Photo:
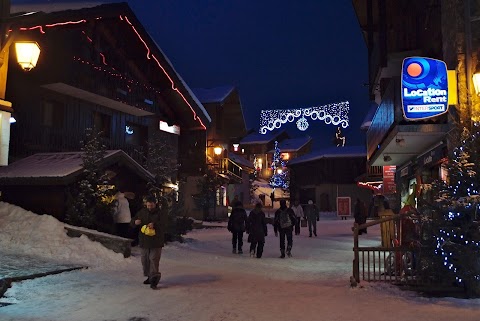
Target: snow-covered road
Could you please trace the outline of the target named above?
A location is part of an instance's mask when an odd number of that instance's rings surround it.
[[[302,229],[303,235],[294,238],[293,259],[279,259],[278,241],[270,225],[263,259],[250,258],[247,254],[237,255],[231,253],[230,233],[224,228],[197,230],[188,234],[186,244],[173,243],[166,247],[161,261],[162,278],[159,290],[153,290],[142,284],[143,278],[137,249],[134,250],[134,256],[121,262],[105,257],[106,264],[76,272],[71,272],[15,283],[1,301],[14,303],[0,308],[0,320],[106,320],[129,321],[184,320],[273,320],[277,321],[290,320],[370,320],[420,320],[425,321],[480,320],[480,300],[434,299],[420,297],[413,293],[403,292],[394,287],[378,284],[365,284],[359,288],[350,288],[348,280],[351,273],[352,250],[351,221],[325,220],[319,222],[319,238],[306,238],[306,230]],[[364,245],[377,245],[379,241],[379,229],[370,229],[368,235],[362,239]],[[101,252],[84,244],[82,249],[97,254]]]

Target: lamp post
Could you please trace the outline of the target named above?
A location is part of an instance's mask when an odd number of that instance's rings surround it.
[[[7,23],[10,19],[10,0],[0,0],[0,166],[4,166],[8,165],[8,160],[10,137],[10,123],[14,120],[10,117],[13,112],[12,103],[6,100],[5,97],[8,69],[8,63],[11,45],[16,37],[16,32],[9,32],[9,27]],[[40,53],[40,48],[36,42],[30,41],[23,41],[15,43],[17,61],[24,71],[29,71],[35,67]]]

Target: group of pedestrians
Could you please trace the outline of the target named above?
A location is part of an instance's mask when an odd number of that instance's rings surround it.
[[[261,203],[257,203],[248,216],[241,202],[236,201],[233,205],[227,228],[232,234],[232,253],[243,254],[243,234],[245,231],[248,235],[248,241],[250,244],[250,256],[260,258],[262,257],[266,237],[268,233],[265,216]],[[304,210],[297,199],[292,207],[287,207],[286,200],[280,200],[280,207],[275,213],[273,224],[275,236],[279,236],[280,246],[280,258],[291,257],[293,244],[293,232],[295,229],[295,235],[300,235],[300,222],[303,217],[308,223],[309,233],[309,237],[317,236],[316,222],[319,220],[319,214],[317,208],[310,199]]]

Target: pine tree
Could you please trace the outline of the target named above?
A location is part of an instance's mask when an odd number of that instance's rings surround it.
[[[269,185],[274,189],[278,187],[285,189],[288,189],[289,185],[289,177],[286,165],[286,162],[282,159],[280,151],[278,147],[278,143],[279,142],[275,141],[275,147],[271,167],[273,174],[269,181]]]
[[[155,195],[158,200],[162,197],[175,197],[172,195],[166,195],[164,192],[165,183],[172,183],[172,181],[176,181],[177,173],[179,166],[176,160],[177,157],[176,150],[172,148],[173,144],[169,144],[167,136],[163,136],[162,132],[155,132],[152,137],[147,143],[148,147],[148,155],[145,166],[155,177],[155,181],[149,183],[147,187],[150,194]]]
[[[109,190],[100,187],[108,184],[108,179],[104,172],[99,166],[100,161],[103,159],[106,153],[106,147],[101,141],[101,134],[94,129],[87,128],[85,134],[85,139],[82,143],[82,163],[83,169],[82,178],[72,189],[66,216],[66,221],[72,224],[94,229],[99,227],[99,221],[109,221],[113,210],[113,203],[104,204],[103,200],[109,197]]]
[[[433,184],[433,194],[437,196],[437,200],[429,206],[425,206],[422,210],[429,215],[430,222],[424,234],[424,245],[433,249],[431,255],[427,257],[426,269],[434,278],[463,288],[468,296],[480,296],[480,233],[478,221],[478,217],[480,182],[480,134],[476,127],[473,136],[465,128],[457,145],[449,157],[448,166],[448,182],[438,181]]]
[[[207,170],[203,177],[198,180],[197,183],[198,194],[195,195],[195,197],[201,206],[203,210],[204,220],[208,220],[209,209],[213,207],[215,211],[216,205],[216,193],[218,189],[222,186],[223,181],[216,173],[213,169],[207,169]]]

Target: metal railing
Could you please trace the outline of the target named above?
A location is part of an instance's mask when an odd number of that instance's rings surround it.
[[[395,227],[396,234],[401,236],[401,220],[409,215],[407,214],[397,214],[360,225],[356,223],[352,229],[354,233],[354,245],[353,276],[356,282],[365,281],[370,282],[374,281],[385,282],[395,284],[417,284],[422,281],[419,274],[422,248],[411,243],[407,245],[392,244],[393,240],[389,240],[388,244],[393,246],[371,247],[363,247],[359,246],[359,231],[366,228],[380,224],[383,224],[386,228],[393,223]]]

